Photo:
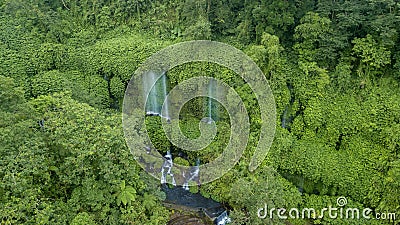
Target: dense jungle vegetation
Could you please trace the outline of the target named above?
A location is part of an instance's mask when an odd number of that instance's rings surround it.
[[[256,171],[250,173],[248,166],[261,123],[257,103],[239,76],[224,68],[210,63],[193,63],[174,68],[169,77],[171,83],[176,84],[190,77],[204,75],[219,77],[234,87],[243,98],[250,114],[251,136],[245,154],[234,168],[220,179],[190,190],[223,203],[229,208],[233,224],[396,224],[389,220],[329,218],[301,219],[257,218],[257,209],[261,207],[294,208],[336,206],[337,196],[346,196],[349,207],[370,208],[377,212],[391,212],[400,215],[400,1],[396,0],[97,0],[0,0],[0,224],[166,224],[173,211],[160,204],[166,195],[160,190],[159,182],[143,171],[133,158],[125,142],[121,121],[122,102],[126,86],[134,72],[145,59],[166,46],[188,40],[204,39],[224,42],[242,50],[254,60],[264,73],[274,94],[277,110],[277,128],[274,141],[267,157]],[[217,141],[201,152],[175,159],[181,163],[193,164],[198,156],[204,161],[213,159],[226,142],[229,132],[220,132]],[[161,151],[169,150],[170,144],[158,129],[160,119],[153,117],[146,122],[154,127],[152,138]],[[197,137],[198,115],[194,114],[182,122],[188,136]],[[229,128],[229,118],[224,118],[216,123],[222,131]],[[195,101],[185,110],[188,114],[202,107],[201,103]]]

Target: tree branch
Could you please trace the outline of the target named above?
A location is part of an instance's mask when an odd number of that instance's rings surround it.
[[[64,1],[65,0],[62,0],[62,2],[64,6],[67,10],[70,10],[66,5]]]

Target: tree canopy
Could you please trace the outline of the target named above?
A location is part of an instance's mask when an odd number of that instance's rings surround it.
[[[400,6],[399,0],[339,0],[299,1],[257,0],[253,1],[225,0],[218,1],[208,0],[114,0],[78,1],[0,0],[0,134],[0,224],[166,224],[173,211],[162,204],[165,195],[160,188],[159,181],[150,176],[138,165],[125,142],[121,118],[122,104],[126,88],[131,77],[145,59],[166,46],[188,40],[214,40],[229,44],[245,52],[260,68],[268,80],[275,99],[277,114],[275,138],[268,155],[253,173],[247,169],[260,136],[261,118],[255,95],[241,77],[229,69],[213,63],[187,63],[167,71],[171,88],[192,77],[211,76],[224,81],[236,91],[243,100],[250,118],[250,135],[245,153],[235,167],[218,180],[190,189],[229,207],[233,224],[361,224],[395,224],[398,220],[365,220],[314,218],[281,220],[277,217],[262,219],[257,216],[257,210],[265,205],[271,208],[321,208],[336,205],[336,199],[344,195],[348,201],[346,207],[371,208],[376,213],[394,213],[400,217]],[[215,140],[201,152],[186,151],[171,144],[163,132],[159,117],[147,117],[146,122],[153,144],[163,154],[168,150],[180,153],[173,162],[186,165],[195,165],[197,159],[205,163],[217,158],[229,140],[231,124],[228,113],[217,103],[219,119],[216,123],[218,130]],[[191,139],[199,136],[199,123],[206,107],[204,98],[197,98],[184,105],[180,122],[184,134]]]

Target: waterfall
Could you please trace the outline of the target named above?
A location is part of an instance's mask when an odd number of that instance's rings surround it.
[[[210,120],[211,122],[212,118],[212,108],[211,110],[212,104],[212,99],[211,97],[213,96],[212,89],[212,82],[211,80],[208,86],[208,117]]]
[[[160,113],[157,102],[157,93],[156,74],[152,72],[148,72],[150,73],[147,73],[143,80],[144,92],[146,99],[146,105],[145,109],[147,115],[159,115]]]
[[[196,166],[190,171],[188,175],[187,175],[183,173],[183,177],[185,177],[185,181],[182,187],[186,190],[189,191],[189,182],[192,181],[196,181],[199,186],[200,184],[199,170],[200,164],[200,159],[197,159],[196,162]]]
[[[144,91],[146,99],[146,103],[145,107],[146,115],[153,116],[160,116],[169,120],[169,116],[167,96],[167,76],[165,72],[159,77],[156,73],[152,72],[148,72],[143,78],[143,83]],[[165,101],[164,111],[162,113],[162,107]]]
[[[170,149],[163,158],[163,163],[160,168],[162,189],[166,195],[165,201],[168,205],[173,206],[189,208],[193,211],[203,214],[203,218],[208,218],[216,224],[223,225],[230,222],[227,212],[223,205],[211,199],[205,198],[199,193],[194,194],[189,191],[189,186],[190,182],[195,182],[200,186],[200,160],[196,159],[196,166],[191,167],[189,170],[182,171],[183,183],[182,188],[176,187],[181,181],[181,177],[177,176],[177,181],[174,175],[179,175],[181,174],[174,174],[173,169],[181,167],[174,165],[172,153]],[[170,121],[168,94],[168,80],[166,72],[158,73],[151,71],[143,75],[143,87],[146,101],[145,108],[146,115],[151,116],[159,116]],[[206,122],[211,123],[217,119],[216,106],[213,98],[216,98],[216,87],[215,80],[211,80],[204,91],[209,96],[205,105]],[[146,154],[155,155],[149,146],[145,146]],[[174,187],[170,188],[167,185],[169,179]],[[153,166],[153,170],[155,165],[149,165],[149,167]]]
[[[167,86],[166,77],[167,77],[165,72],[164,72],[161,78],[162,82],[162,94],[163,103],[165,104],[164,109],[164,111],[161,116],[167,119],[168,120],[170,119],[169,116],[168,104],[167,93]]]

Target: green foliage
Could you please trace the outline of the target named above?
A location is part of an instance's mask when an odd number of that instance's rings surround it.
[[[336,62],[338,55],[338,51],[345,46],[341,37],[336,35],[332,27],[332,23],[330,19],[325,17],[321,17],[318,13],[309,12],[302,18],[299,25],[295,27],[295,31],[294,38],[299,42],[294,45],[294,48],[298,53],[300,60],[305,61],[313,61],[318,63],[316,64],[326,67],[332,67]]]
[[[128,185],[125,184],[125,180],[123,180],[120,186],[120,190],[116,193],[116,199],[118,207],[121,203],[126,206],[128,204],[130,205],[132,201],[135,201],[136,191],[132,186]]]
[[[155,148],[165,153],[170,149],[171,144],[168,139],[164,132],[162,125],[162,122],[160,117],[148,117],[145,122],[146,124],[146,129],[151,141]]]
[[[66,91],[66,90],[70,90],[70,85],[66,79],[64,74],[59,72],[60,71],[50,71],[42,74],[38,74],[38,75],[33,77],[31,83],[31,92],[34,97],[35,97],[52,93]]]
[[[255,95],[240,77],[228,69],[212,63],[188,63],[168,71],[169,82],[174,86],[194,76],[210,76],[220,79],[235,89],[245,103],[251,123],[249,144],[238,164],[223,177],[211,183],[191,186],[190,191],[222,202],[232,208],[233,224],[282,224],[286,222],[277,218],[262,220],[255,215],[259,207],[312,207],[319,208],[335,204],[336,196],[346,196],[351,207],[369,207],[379,212],[399,212],[400,169],[399,156],[400,109],[399,82],[400,77],[399,28],[400,4],[393,0],[347,1],[289,1],[191,0],[171,1],[118,0],[76,1],[2,0],[0,4],[0,201],[0,224],[166,224],[170,213],[161,204],[166,194],[161,192],[158,182],[140,169],[125,144],[119,113],[126,86],[138,66],[149,56],[169,44],[183,40],[203,39],[218,40],[242,48],[260,67],[269,81],[277,106],[277,129],[274,142],[267,157],[255,172],[251,173],[246,168],[259,138],[259,130],[262,123]],[[218,105],[217,135],[211,144],[199,152],[185,152],[187,159],[175,157],[174,163],[193,166],[197,158],[204,164],[219,156],[229,140],[231,123],[227,112]],[[183,133],[191,139],[200,136],[198,126],[206,108],[204,98],[195,98],[182,108],[179,122]],[[146,121],[147,131],[156,148],[162,153],[181,150],[171,145],[164,133],[159,117],[148,117]],[[303,220],[288,220],[292,224],[388,224],[392,222],[319,218]],[[227,99],[233,101],[228,93]]]
[[[35,66],[36,71],[41,72],[47,71],[50,70],[59,70],[63,68],[65,68],[65,64],[67,60],[67,51],[64,45],[60,44],[48,43],[43,43],[35,53],[35,54],[32,59],[33,63]]]
[[[122,99],[124,95],[125,88],[124,84],[119,77],[115,76],[110,81],[110,91],[113,97],[114,97],[118,99]]]
[[[300,195],[295,188],[284,179],[274,172],[272,168],[264,167],[259,170],[258,174],[254,174],[247,178],[240,178],[232,185],[229,193],[229,197],[234,210],[232,213],[234,224],[244,224],[239,221],[246,221],[245,224],[262,224],[269,223],[284,224],[284,222],[275,216],[271,219],[268,217],[262,219],[257,216],[258,209],[262,207],[266,207],[268,211],[272,208],[282,208],[280,207],[289,208],[298,207],[300,203]]]
[[[360,38],[362,39],[357,38],[353,40],[354,45],[353,50],[356,55],[361,58],[360,70],[361,68],[362,70],[365,63],[366,67],[364,73],[367,77],[370,71],[375,72],[379,72],[379,68],[380,69],[391,62],[390,57],[391,53],[384,46],[380,45],[374,40],[372,36],[368,34],[365,38]],[[358,75],[363,76],[362,73]]]
[[[24,96],[24,90],[16,84],[15,85],[14,79],[8,77],[0,76],[0,91],[1,89],[0,96],[0,104],[2,111],[11,112],[16,112],[13,110],[25,101]]]
[[[203,17],[199,17],[196,23],[186,28],[184,34],[188,39],[195,39],[193,40],[200,39],[198,40],[210,39],[211,35],[211,27],[210,29],[211,24],[204,18]]]
[[[261,40],[263,32],[272,32],[280,37],[284,37],[285,33],[289,31],[290,27],[294,24],[294,19],[295,5],[288,1],[275,1],[260,1],[260,4],[254,7],[253,11],[252,11],[254,19],[256,24],[256,28],[255,28],[257,36],[257,40]]]
[[[96,225],[96,224],[91,217],[87,212],[83,212],[78,214],[77,215],[73,220],[72,219],[71,225]]]
[[[179,157],[175,157],[177,158],[174,158],[174,163],[181,165],[188,166],[190,166],[189,162],[183,158]]]
[[[76,223],[88,223],[93,220],[98,224],[108,224],[127,213],[124,209],[118,209],[119,202],[128,206],[132,201],[139,202],[145,201],[144,194],[154,195],[154,189],[150,192],[145,189],[147,185],[139,179],[139,169],[127,150],[123,138],[121,126],[115,126],[119,120],[118,114],[109,116],[85,104],[76,102],[68,96],[61,94],[56,94],[52,96],[40,96],[29,103],[25,118],[12,126],[1,127],[2,131],[5,135],[1,140],[1,154],[8,157],[3,157],[1,163],[2,171],[1,175],[3,195],[1,217],[5,223],[45,223],[60,223],[65,224],[67,220]],[[134,218],[135,221],[147,221],[150,217],[143,216]],[[16,135],[19,139],[14,142],[8,139]],[[166,215],[164,210],[159,211],[153,209],[162,215]],[[77,214],[82,210],[88,214]],[[158,202],[158,198],[152,197],[153,201]],[[128,181],[130,185],[121,185]]]

